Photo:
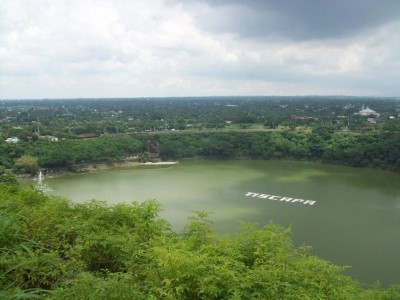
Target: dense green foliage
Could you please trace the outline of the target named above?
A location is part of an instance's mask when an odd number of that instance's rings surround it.
[[[268,128],[272,129],[280,127],[293,128],[301,126],[327,125],[335,130],[368,131],[400,131],[400,124],[398,120],[400,109],[400,100],[395,98],[367,97],[342,97],[329,96],[325,97],[198,97],[135,99],[76,99],[33,101],[0,101],[0,129],[6,137],[15,136],[22,140],[37,139],[38,135],[52,135],[61,138],[71,138],[83,133],[111,134],[141,132],[179,130],[241,129]],[[366,116],[362,117],[356,114],[362,109],[363,105],[368,106],[381,114],[374,126],[369,123]]]
[[[317,127],[311,132],[301,132],[288,130],[282,131],[212,132],[200,133],[181,132],[166,134],[141,134],[113,136],[103,136],[98,138],[86,140],[63,140],[56,142],[42,140],[12,144],[0,143],[0,161],[3,166],[10,168],[19,166],[19,170],[25,170],[29,173],[37,169],[36,163],[26,165],[26,160],[21,158],[37,158],[39,167],[76,170],[77,165],[102,162],[111,163],[124,160],[128,156],[133,156],[143,157],[146,150],[146,144],[148,140],[155,140],[160,142],[162,157],[167,160],[200,156],[210,158],[225,159],[229,158],[280,159],[315,160],[331,163],[360,167],[370,167],[400,171],[400,132],[380,133],[350,134],[332,131],[325,127]]]
[[[189,223],[180,233],[174,232],[168,224],[157,217],[159,207],[155,201],[110,206],[98,201],[91,201],[84,204],[74,204],[62,199],[46,196],[39,192],[19,189],[15,186],[0,185],[0,299],[46,298],[53,299],[347,299],[400,299],[400,286],[394,286],[386,290],[378,286],[366,288],[356,281],[342,274],[343,268],[313,256],[307,247],[295,248],[290,238],[290,230],[270,224],[259,231],[249,224],[244,224],[240,233],[233,236],[218,236],[213,231],[207,212],[199,212],[189,219]]]
[[[277,132],[249,132],[178,134],[171,135],[155,135],[151,137],[159,140],[161,145],[161,155],[166,159],[174,159],[187,157],[200,156],[223,159],[228,158],[282,159],[313,160],[319,160],[325,162],[360,167],[370,167],[388,169],[400,172],[400,133],[374,134],[363,134],[357,135],[332,132],[321,126],[311,133],[289,131]]]
[[[9,170],[5,170],[4,166],[0,166],[0,184],[6,184],[13,185],[17,185],[17,179],[15,175],[10,171]]]
[[[56,142],[46,140],[42,140],[27,142],[22,141],[14,144],[8,144],[4,143],[0,144],[0,160],[1,164],[9,168],[13,167],[15,161],[18,162],[22,156],[30,156],[37,157],[40,167],[53,168],[66,168],[71,170],[75,170],[77,164],[103,162],[107,162],[111,163],[117,161],[123,160],[125,156],[143,152],[144,148],[143,143],[133,137],[127,136],[120,136],[116,137],[110,136],[101,136],[103,137],[93,139],[81,140],[72,139],[70,140],[63,140]]]
[[[206,97],[198,98],[116,99],[53,100],[39,101],[0,101],[0,164],[6,168],[33,174],[40,168],[79,170],[81,164],[112,163],[134,156],[146,161],[147,141],[156,139],[160,142],[163,159],[172,159],[199,156],[217,158],[243,158],[317,160],[332,163],[363,167],[373,167],[400,171],[400,100],[392,98],[336,97]],[[360,116],[358,112],[365,106],[370,106],[381,115]],[[98,136],[92,139],[80,139],[86,136]]]

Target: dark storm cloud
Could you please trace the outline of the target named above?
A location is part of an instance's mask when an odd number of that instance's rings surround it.
[[[256,38],[273,38],[298,40],[325,39],[349,37],[360,32],[366,31],[400,18],[400,0],[383,0],[379,1],[367,0],[289,0],[267,0],[263,1],[251,0],[244,1],[234,0],[217,1],[207,0],[206,2],[210,9],[199,9],[201,1],[190,5],[198,23],[204,30],[219,33],[233,33],[241,37]]]

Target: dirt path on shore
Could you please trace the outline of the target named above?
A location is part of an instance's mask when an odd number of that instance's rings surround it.
[[[79,172],[94,172],[112,169],[121,168],[125,168],[143,166],[168,166],[177,164],[179,162],[145,162],[147,163],[131,162],[127,161],[125,162],[121,162],[110,164],[103,163],[91,164],[85,165],[80,168]]]
[[[111,164],[107,163],[96,163],[80,165],[76,172],[53,170],[48,170],[46,177],[51,178],[58,177],[67,174],[77,174],[88,173],[99,172],[108,170],[117,169],[133,168],[143,166],[151,166],[158,167],[156,166],[164,167],[171,166],[179,163],[175,161],[171,162],[148,162],[144,163],[129,161],[125,161],[123,162],[116,162]]]

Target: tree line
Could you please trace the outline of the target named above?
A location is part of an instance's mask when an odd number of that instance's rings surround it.
[[[21,158],[26,161],[26,157],[32,160],[36,158],[37,166],[41,168],[60,169],[67,169],[71,171],[77,171],[77,165],[103,162],[104,163],[112,163],[124,160],[126,155],[142,153],[146,150],[141,140],[125,135],[117,137],[107,136],[86,140],[70,139],[62,140],[54,142],[43,139],[28,142],[23,141],[13,144],[8,144],[4,143],[0,144],[0,163],[7,168],[16,168],[18,171],[18,164],[21,163]],[[35,173],[29,168],[28,173]]]
[[[324,127],[319,127],[310,133],[293,131],[273,132],[248,132],[177,134],[163,134],[151,136],[161,143],[161,154],[164,159],[175,159],[199,156],[217,159],[280,159],[313,160],[357,167],[369,167],[400,171],[400,134],[396,133],[370,134],[346,134],[332,131]]]
[[[0,133],[4,138],[15,137],[26,141],[35,140],[42,136],[52,135],[60,139],[65,138],[69,139],[85,133],[112,134],[143,132],[155,132],[177,130],[205,130],[216,129],[220,130],[261,128],[268,129],[291,128],[312,128],[325,124],[337,131],[369,132],[384,131],[400,131],[400,101],[394,98],[342,97],[223,97],[130,99],[77,99],[30,101],[0,101]],[[358,113],[364,106],[369,106],[380,114],[379,118],[373,115],[361,117]],[[368,118],[377,119],[372,121]]]
[[[280,159],[311,160],[357,167],[368,167],[400,171],[400,133],[393,132],[387,133],[349,134],[334,131],[326,127],[317,127],[312,132],[284,131],[259,131],[225,132],[152,134],[142,134],[107,136],[86,140],[62,140],[55,142],[42,139],[35,141],[23,141],[14,144],[0,143],[0,162],[3,167],[0,171],[13,168],[17,171],[34,174],[40,168],[78,170],[81,164],[111,163],[122,161],[128,156],[134,155],[144,162],[147,158],[147,142],[150,140],[160,142],[161,156],[164,160],[174,160],[182,158],[199,157],[218,159]]]

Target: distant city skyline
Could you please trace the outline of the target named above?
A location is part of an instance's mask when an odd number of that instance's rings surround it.
[[[400,97],[400,2],[396,0],[373,1],[355,0],[315,1],[311,0],[271,1],[248,0],[204,1],[155,0],[141,1],[108,0],[16,0],[0,2],[0,99],[88,98],[145,97],[296,95],[338,95]]]

